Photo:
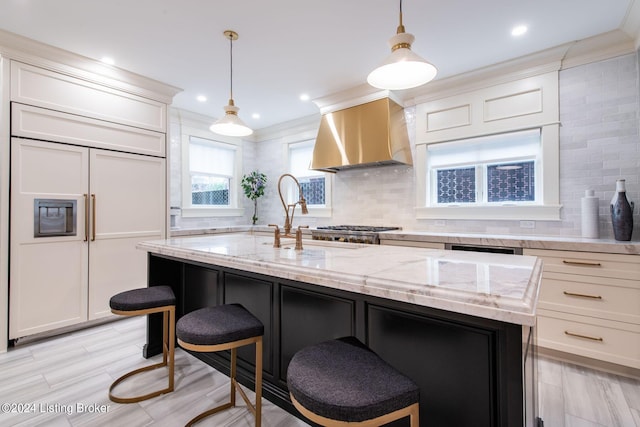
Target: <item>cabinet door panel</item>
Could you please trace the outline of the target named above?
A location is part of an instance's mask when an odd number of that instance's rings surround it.
[[[264,327],[263,346],[263,369],[270,374],[273,373],[272,350],[273,331],[272,320],[273,319],[272,306],[273,283],[244,276],[228,273],[224,273],[224,299],[225,303],[240,303],[263,323]],[[248,346],[238,349],[238,356],[255,366],[255,350],[253,346]]]
[[[91,236],[95,235],[95,241],[91,241],[89,257],[89,318],[93,319],[107,316],[110,312],[108,304],[111,295],[130,289],[146,286],[146,254],[136,249],[136,243],[145,240],[160,239],[164,237],[166,211],[165,178],[165,159],[159,158],[94,149],[90,154],[90,178],[91,194],[96,196],[92,206]]]
[[[369,306],[367,311],[368,325],[368,345],[387,362],[414,380],[421,388],[421,418],[428,420],[428,425],[441,426],[487,426],[497,425],[496,416],[492,411],[496,397],[496,384],[492,356],[495,346],[495,335],[490,331],[418,315],[413,315],[379,306]]]
[[[355,334],[355,301],[343,298],[326,295],[283,285],[281,289],[280,316],[280,352],[280,380],[286,383],[286,376],[288,364],[295,353],[306,346],[327,340]]]
[[[142,154],[165,157],[165,134],[147,130],[60,112],[18,103],[13,103],[11,112],[12,128],[12,135],[21,137],[39,139],[56,142]]]
[[[87,319],[87,284],[88,242],[85,242],[85,195],[88,191],[88,152],[86,148],[36,141],[12,139],[11,179],[10,308],[9,326],[11,339],[79,323]],[[76,204],[76,235],[34,237],[34,199],[57,199],[74,200]]]
[[[95,227],[97,240],[112,238],[118,236],[127,236],[138,235],[156,236],[163,233],[166,212],[165,197],[165,159],[96,149],[91,151],[90,168],[90,179],[91,193],[96,195],[96,222]]]
[[[201,308],[218,305],[218,292],[219,270],[206,268],[200,266],[184,265],[184,285],[185,289],[184,294],[190,297],[183,300],[182,307],[178,307],[178,311],[177,316],[181,316]],[[170,284],[163,281],[163,284]]]

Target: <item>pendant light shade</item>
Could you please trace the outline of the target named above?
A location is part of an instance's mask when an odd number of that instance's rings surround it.
[[[244,123],[237,115],[239,108],[235,106],[233,98],[233,57],[232,53],[233,41],[238,39],[238,34],[234,31],[228,30],[224,32],[224,36],[229,39],[230,43],[230,97],[228,105],[224,106],[225,115],[210,126],[210,130],[213,132],[221,135],[238,137],[251,135],[254,131],[244,124]]]
[[[252,129],[245,125],[243,121],[237,115],[239,108],[234,105],[233,99],[229,99],[229,104],[224,107],[225,115],[210,126],[210,130],[215,133],[228,136],[247,136],[253,133]]]
[[[411,50],[411,45],[415,38],[412,34],[406,33],[402,21],[402,0],[400,0],[400,23],[397,29],[397,34],[391,37],[388,42],[392,52],[381,65],[372,71],[367,77],[367,81],[370,85],[380,89],[395,90],[402,90],[420,86],[434,79],[437,73],[435,66],[422,58]]]

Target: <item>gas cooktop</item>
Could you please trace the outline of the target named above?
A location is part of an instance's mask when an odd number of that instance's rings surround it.
[[[333,226],[319,226],[312,230],[312,238],[315,240],[321,240],[356,243],[379,244],[379,239],[378,232],[394,230],[399,230],[401,227],[379,226],[340,225]]]
[[[319,230],[345,231],[366,232],[377,232],[395,230],[399,230],[401,227],[377,226],[370,226],[348,225],[336,225],[334,226],[321,226],[315,227]]]

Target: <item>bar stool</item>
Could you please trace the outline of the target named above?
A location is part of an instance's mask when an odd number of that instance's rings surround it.
[[[287,382],[292,402],[298,411],[310,420],[324,426],[379,426],[409,416],[411,427],[419,427],[419,388],[414,382],[390,366],[376,354],[354,337],[346,337],[320,343],[304,348],[295,354],[289,364],[287,374]]]
[[[154,286],[152,287],[135,289],[123,292],[112,296],[109,303],[112,313],[127,316],[147,315],[154,313],[163,313],[163,358],[162,362],[137,369],[123,375],[113,382],[109,389],[109,399],[117,403],[135,403],[170,392],[174,391],[174,359],[175,337],[174,327],[175,323],[175,310],[176,298],[170,286]],[[168,387],[143,395],[131,397],[118,397],[113,394],[113,389],[124,380],[142,372],[153,370],[164,366],[168,366]]]
[[[230,370],[230,396],[228,402],[200,414],[188,422],[185,426],[190,426],[211,415],[235,406],[236,389],[246,403],[248,408],[254,414],[256,427],[261,427],[261,417],[263,340],[264,328],[263,324],[240,304],[227,304],[196,310],[181,317],[176,324],[176,329],[179,345],[185,349],[197,352],[216,352],[226,350],[231,350]],[[255,343],[255,404],[252,404],[236,379],[236,366],[237,348]]]

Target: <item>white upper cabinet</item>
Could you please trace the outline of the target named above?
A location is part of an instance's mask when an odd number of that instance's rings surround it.
[[[51,141],[98,148],[163,157],[166,155],[165,133],[147,130],[56,111],[22,104],[15,102],[12,104],[11,127],[13,136]]]
[[[166,132],[166,104],[88,81],[19,62],[11,61],[11,101],[42,107],[49,109],[160,132]]]

